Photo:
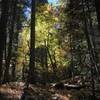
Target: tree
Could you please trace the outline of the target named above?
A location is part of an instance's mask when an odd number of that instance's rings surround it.
[[[31,8],[31,28],[30,41],[30,57],[29,70],[29,80],[28,78],[29,83],[33,83],[34,85],[35,81],[35,75],[34,77],[35,73],[34,74],[35,70],[35,0],[32,0],[32,1],[31,5],[32,3]]]
[[[12,8],[11,6],[11,14],[12,12],[11,19],[12,17],[11,21],[11,25],[9,26],[11,26],[9,31],[10,35],[9,33],[9,40],[10,38],[9,42],[7,50],[8,50],[8,54],[6,60],[5,69],[6,67],[4,74],[4,82],[6,82],[10,81],[9,77],[10,79],[9,72],[9,68],[11,63],[9,62],[11,62],[12,54],[12,44],[14,32],[15,27],[13,26],[15,26],[16,14],[17,1],[13,1],[11,4]]]
[[[0,24],[0,44],[1,42],[0,51],[0,82],[1,82],[3,70],[2,65],[3,67],[3,56],[4,52],[3,52],[5,48],[6,44],[6,42],[7,30],[6,32],[7,26],[8,16],[9,4],[10,2],[6,0],[2,0],[1,5],[1,11]]]

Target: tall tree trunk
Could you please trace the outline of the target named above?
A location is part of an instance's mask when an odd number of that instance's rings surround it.
[[[73,52],[74,54],[73,49],[74,37],[73,39],[74,35],[73,37],[73,31],[72,31],[70,35],[69,36],[70,48],[71,62],[71,66],[70,64],[71,70],[71,76],[73,79],[74,75],[74,63],[73,56],[74,58]],[[70,4],[69,7],[71,11],[70,16],[70,24],[69,22],[70,26],[70,30],[73,30],[73,27],[74,29],[73,24],[73,15],[74,17],[73,13],[74,3],[76,1],[70,0]],[[75,20],[75,19],[74,18],[74,20]]]
[[[98,77],[97,75],[98,79],[100,74],[100,69],[98,65],[99,61],[98,54],[96,52],[96,48],[95,50],[96,46],[95,35],[93,27],[92,17],[91,16],[91,12],[89,4],[89,0],[86,0],[86,5],[88,9],[87,13],[88,11],[88,16],[90,27],[89,26],[91,37],[90,35],[91,39],[91,45],[94,57],[93,55],[93,57],[95,64],[96,71],[99,73],[97,73]]]
[[[94,56],[92,47],[90,39],[89,34],[87,27],[88,27],[87,24],[87,20],[86,16],[85,7],[84,8],[85,4],[84,6],[84,0],[82,0],[83,11],[84,25],[84,31],[86,38],[89,52],[91,64],[90,66],[91,68],[91,75],[92,81],[91,79],[92,85],[92,94],[93,98],[91,99],[95,100],[95,88],[94,75],[94,68],[95,64],[94,57],[92,56]]]
[[[9,36],[10,42],[9,40],[8,50],[8,54],[6,59],[6,63],[5,67],[6,67],[4,75],[4,82],[9,82],[10,81],[9,76],[9,68],[12,55],[12,44],[14,32],[15,21],[16,15],[16,8],[17,2],[16,1],[12,1],[12,7],[13,5],[12,9],[11,13],[12,12],[11,26],[9,32],[10,33]]]
[[[29,83],[33,83],[34,85],[35,81],[34,73],[35,67],[35,0],[32,0],[32,1],[31,5],[32,3],[31,7],[32,5],[31,10],[31,28],[30,41],[30,57],[29,70],[29,76],[28,81]]]
[[[16,13],[15,16],[16,14],[15,23],[15,31],[13,35],[13,47],[14,51],[12,53],[12,74],[11,72],[12,77],[12,81],[15,81],[16,79],[16,68],[18,53],[18,45],[19,35],[21,28],[21,21],[22,23],[21,19],[22,15],[21,17],[22,12],[22,8],[19,6],[17,6],[17,4],[20,4],[22,2],[18,0],[14,1],[16,2]]]
[[[8,17],[9,3],[9,1],[7,0],[2,0],[1,5],[1,12],[0,25],[0,45],[1,43],[0,48],[0,83],[1,81],[3,69],[2,68],[3,62],[2,64],[3,56],[3,52],[6,45],[5,46],[6,42],[6,32]]]
[[[73,44],[72,46],[73,42],[73,38],[71,34],[70,35],[69,37],[70,41],[70,48],[71,60],[71,66],[70,64],[71,70],[71,76],[73,79],[74,75],[74,67],[73,54]]]

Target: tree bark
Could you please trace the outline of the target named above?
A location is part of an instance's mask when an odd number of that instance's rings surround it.
[[[31,5],[32,3],[31,11],[31,28],[30,41],[30,58],[29,69],[29,73],[28,78],[29,76],[28,81],[28,82],[34,84],[35,82],[34,72],[35,68],[35,0],[32,0],[32,1]]]
[[[12,12],[11,26],[10,30],[9,31],[10,35],[9,33],[9,39],[10,39],[8,47],[8,55],[7,55],[5,68],[7,69],[5,69],[4,78],[4,82],[9,82],[10,81],[9,76],[9,68],[12,55],[12,44],[14,32],[15,21],[16,15],[16,8],[17,2],[16,1],[12,1],[12,7],[13,5],[12,9],[11,13]]]
[[[2,66],[3,64],[2,59],[3,61],[3,52],[5,48],[6,44],[5,46],[6,42],[6,31],[7,27],[8,15],[9,5],[9,1],[7,0],[2,0],[1,5],[1,12],[0,25],[0,45],[1,43],[0,48],[0,82],[1,82],[3,70]]]
[[[84,23],[84,31],[86,38],[89,52],[91,64],[90,66],[91,68],[91,76],[92,90],[92,99],[95,100],[95,88],[94,75],[94,69],[95,63],[93,51],[90,39],[89,34],[87,27],[87,21],[85,9],[84,4],[84,0],[82,0],[83,13]]]

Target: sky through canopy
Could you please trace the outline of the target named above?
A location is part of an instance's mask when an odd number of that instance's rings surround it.
[[[47,1],[51,4],[52,3],[53,4],[57,4],[59,0],[49,0]]]

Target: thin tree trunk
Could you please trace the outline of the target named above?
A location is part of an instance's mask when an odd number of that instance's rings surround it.
[[[46,74],[46,84],[48,81],[48,58],[47,49],[47,45],[46,41],[44,41],[45,45],[45,62]]]
[[[53,55],[54,61],[54,65],[57,70],[57,63],[55,54],[55,50]]]
[[[47,46],[47,51],[49,58],[51,62],[53,73],[53,78],[55,81],[56,77],[56,67],[53,61],[50,53],[48,48]]]
[[[53,68],[54,66],[52,58],[48,48],[47,46],[47,52],[49,56],[49,60],[50,59],[53,70],[55,69]]]
[[[74,68],[73,55],[73,48],[72,43],[73,45],[72,35],[69,36],[70,40],[70,48],[71,60],[71,67],[70,65],[71,69],[71,76],[73,79],[74,75]]]
[[[29,73],[28,78],[29,76],[28,81],[29,83],[33,83],[34,85],[35,81],[34,73],[35,67],[35,0],[32,0],[32,1],[31,5],[32,3],[31,7],[32,5],[31,10],[31,28],[30,41],[30,58],[29,69]]]

